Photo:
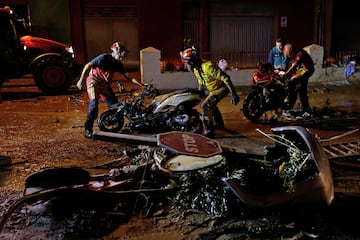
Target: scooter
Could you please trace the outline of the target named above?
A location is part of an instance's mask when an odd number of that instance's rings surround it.
[[[169,131],[181,131],[198,132],[202,131],[202,124],[201,115],[194,107],[198,105],[201,102],[202,96],[200,91],[193,89],[176,90],[169,93],[159,95],[157,90],[152,84],[144,85],[143,91],[138,94],[132,101],[122,101],[101,114],[98,120],[98,125],[100,130],[108,132],[117,132],[124,130],[135,131],[145,133],[157,133]]]

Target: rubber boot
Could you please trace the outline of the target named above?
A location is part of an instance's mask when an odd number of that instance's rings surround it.
[[[212,124],[212,123],[209,119],[205,119],[204,117],[203,122],[203,135],[210,138],[214,138],[214,130]]]
[[[98,112],[98,100],[91,100],[89,103],[87,118],[84,125],[84,136],[88,138],[92,138],[93,136],[93,128],[94,122],[97,116]]]
[[[221,112],[220,111],[218,107],[215,107],[213,110],[214,125],[214,129],[216,129],[223,130],[224,128],[224,123]]]

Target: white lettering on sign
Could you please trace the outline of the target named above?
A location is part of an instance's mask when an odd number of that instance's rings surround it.
[[[185,149],[187,152],[198,153],[199,151],[199,150],[196,144],[195,138],[191,136],[186,134],[182,134],[182,138],[184,145]]]

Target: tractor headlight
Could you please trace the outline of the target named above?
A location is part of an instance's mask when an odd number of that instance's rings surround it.
[[[71,46],[69,46],[64,49],[70,54],[72,58],[75,58],[74,51],[73,52],[73,47]]]

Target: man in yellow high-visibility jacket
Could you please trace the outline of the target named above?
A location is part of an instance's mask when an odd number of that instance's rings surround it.
[[[181,58],[184,65],[189,71],[193,72],[198,82],[199,86],[199,90],[208,90],[209,94],[202,103],[201,107],[202,109],[204,131],[204,135],[210,137],[214,137],[213,112],[218,112],[217,103],[230,93],[231,95],[231,104],[237,105],[239,101],[239,97],[231,81],[230,76],[220,69],[218,65],[211,61],[203,60],[200,56],[198,49],[191,47],[193,48],[188,48],[181,52]]]

